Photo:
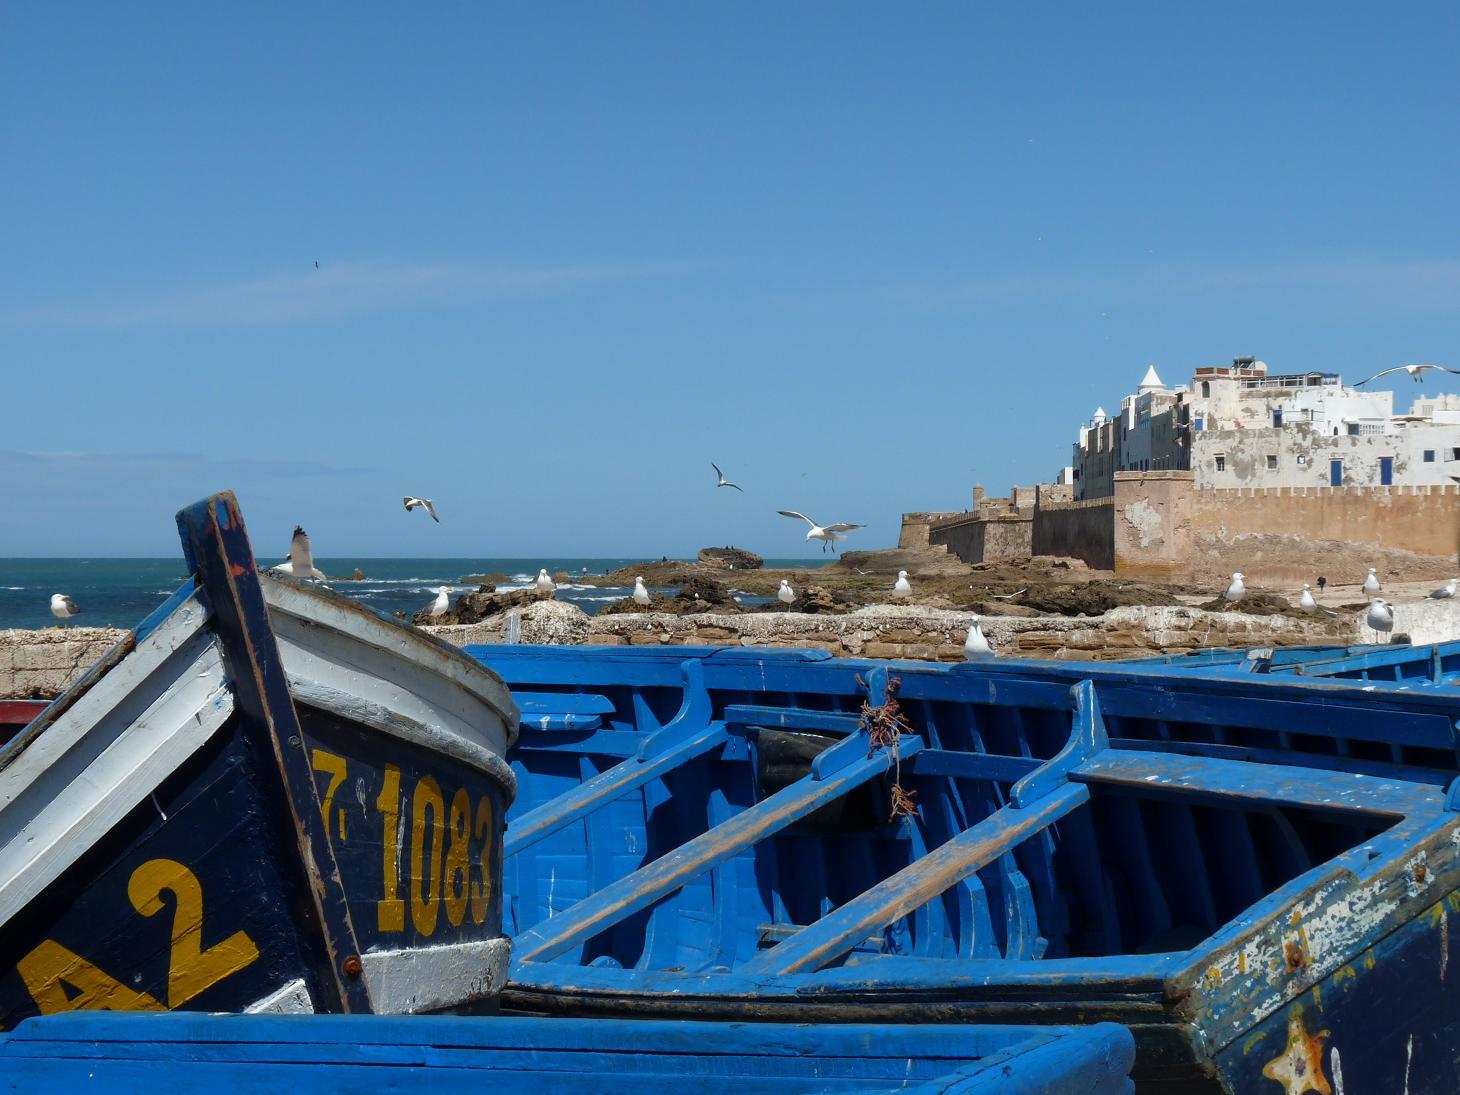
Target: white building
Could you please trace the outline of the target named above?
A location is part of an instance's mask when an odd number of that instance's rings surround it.
[[[1187,385],[1168,389],[1151,366],[1136,391],[1122,400],[1120,415],[1111,420],[1101,408],[1081,430],[1074,448],[1073,479],[1077,499],[1111,495],[1115,471],[1192,470],[1196,488],[1370,485],[1445,485],[1460,481],[1460,396],[1418,397],[1407,414],[1394,415],[1392,391],[1364,391],[1345,387],[1339,374],[1323,372],[1271,375],[1263,361],[1238,357],[1231,366],[1198,368]]]

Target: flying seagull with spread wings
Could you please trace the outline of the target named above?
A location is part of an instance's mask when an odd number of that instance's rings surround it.
[[[736,484],[727,480],[719,467],[712,462],[711,466],[715,471],[718,477],[717,488],[730,487],[743,493],[743,488]]]
[[[298,578],[310,578],[323,581],[327,576],[314,566],[311,546],[308,536],[300,526],[296,526],[291,539],[288,561],[269,569]]]
[[[834,554],[836,542],[846,539],[845,533],[866,527],[862,524],[836,523],[822,526],[804,514],[797,511],[777,511],[780,515],[805,521],[811,526],[805,538],[808,543],[813,540],[821,540],[823,553],[830,546]]]
[[[405,510],[409,512],[416,508],[423,508],[431,516],[433,520],[439,523],[439,519],[432,500],[410,496],[405,496],[403,500]]]
[[[1356,382],[1354,386],[1359,387],[1390,374],[1405,372],[1415,383],[1422,383],[1424,373],[1438,371],[1460,375],[1460,370],[1436,364],[1421,363],[1403,365],[1386,369]]]

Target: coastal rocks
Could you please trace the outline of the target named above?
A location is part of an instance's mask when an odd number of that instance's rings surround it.
[[[1140,582],[1097,579],[1079,584],[1053,584],[1031,585],[1017,599],[1017,604],[1025,608],[1067,616],[1098,616],[1117,608],[1136,605],[1159,606],[1178,605],[1179,601],[1167,588]]]
[[[1296,614],[1292,604],[1280,595],[1249,589],[1237,604],[1229,606],[1221,595],[1199,606],[1202,610],[1214,612],[1229,610],[1237,611],[1249,615],[1264,616],[1271,615]]]
[[[512,619],[516,618],[517,641],[530,644],[580,645],[589,641],[589,618],[578,606],[562,601],[538,600],[526,605],[495,614],[472,624],[448,626],[434,625],[424,626],[424,630],[458,646],[480,643],[500,643],[508,640]]]
[[[699,565],[712,569],[744,571],[761,569],[764,562],[762,557],[748,550],[728,546],[702,548],[697,557]]]
[[[431,616],[427,608],[418,609],[412,616],[412,623],[418,625],[473,624],[511,609],[524,607],[537,601],[543,596],[534,589],[529,589],[497,593],[494,585],[484,584],[476,591],[462,595],[440,616]]]

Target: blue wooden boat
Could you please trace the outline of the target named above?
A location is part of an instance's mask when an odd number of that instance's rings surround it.
[[[513,687],[524,720],[511,758],[520,791],[504,847],[505,914],[515,953],[504,1006],[535,1014],[850,1023],[1124,1023],[1137,1038],[1136,1082],[1141,1091],[1460,1091],[1460,1015],[1448,988],[1453,913],[1460,912],[1460,790],[1456,786],[1460,693],[1398,685],[1175,666],[995,661],[955,667],[829,659],[812,651],[470,647]]]
[[[469,1085],[507,1093],[592,1093],[667,1084],[683,1095],[741,1090],[769,1093],[959,1093],[963,1095],[1129,1095],[1133,1043],[1128,1031],[1108,1023],[1082,1027],[903,1026],[883,1023],[828,1026],[702,1022],[430,1017],[137,1016],[92,1014],[28,1020],[11,1036],[0,1035],[0,1091],[65,1090],[89,1085],[111,1092],[246,1092],[312,1093],[413,1090],[466,1090]]]
[[[491,1004],[504,977],[509,948],[500,926],[500,835],[514,783],[503,759],[520,715],[499,678],[460,652],[324,591],[259,575],[233,496],[223,493],[181,511],[178,521],[191,580],[0,750],[0,1029],[30,1016],[85,1009],[148,1010],[404,1012]]]

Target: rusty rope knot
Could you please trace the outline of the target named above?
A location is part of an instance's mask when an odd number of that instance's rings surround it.
[[[913,728],[902,712],[895,693],[900,683],[900,678],[889,678],[884,701],[877,705],[871,704],[870,699],[862,704],[860,715],[860,728],[867,733],[869,744],[869,758],[879,749],[891,749],[894,759],[894,779],[891,789],[889,822],[916,813],[916,790],[903,787],[900,780],[900,738],[904,732],[913,733]],[[865,684],[858,675],[856,682],[865,688]]]

